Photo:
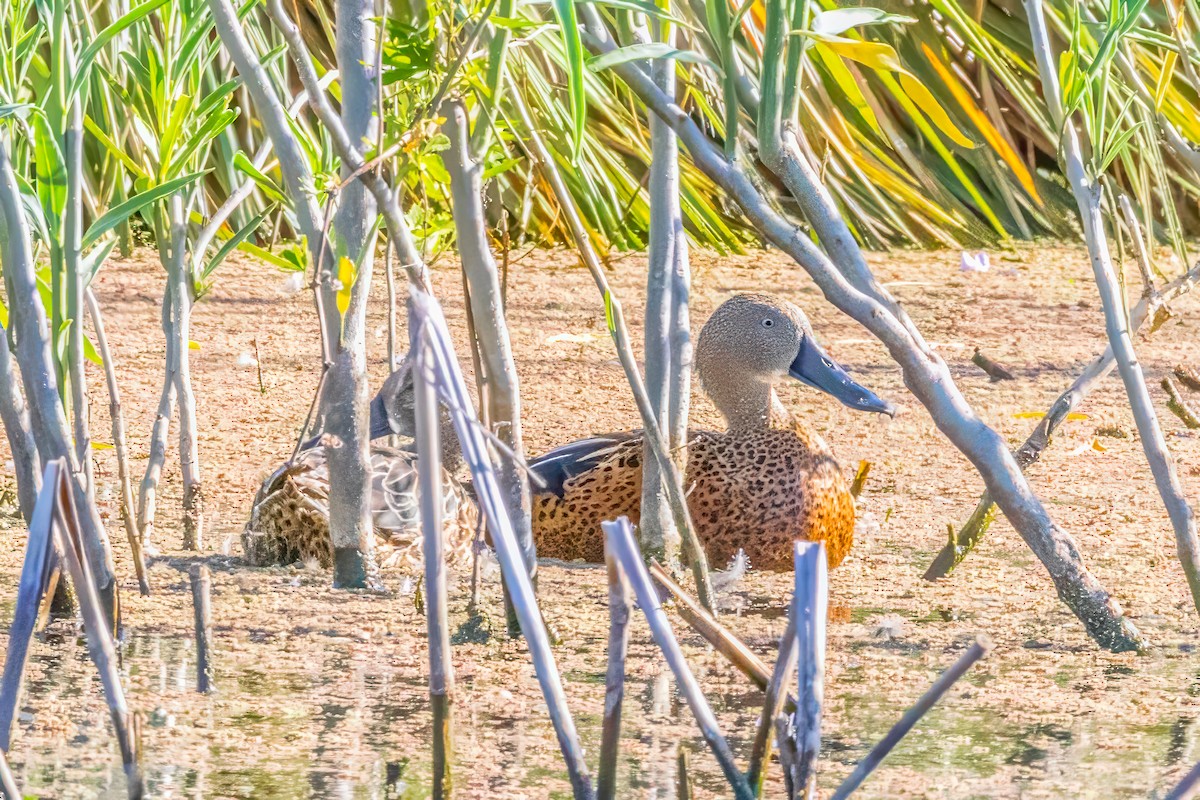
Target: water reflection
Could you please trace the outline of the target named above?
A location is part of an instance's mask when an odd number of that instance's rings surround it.
[[[422,654],[380,656],[373,642],[319,632],[298,634],[284,647],[268,636],[225,641],[218,653],[218,694],[208,698],[194,694],[194,650],[190,637],[132,631],[123,644],[123,672],[133,706],[146,714],[145,773],[150,796],[158,798],[359,798],[399,800],[429,796],[431,732]],[[971,697],[953,697],[927,717],[889,758],[882,773],[863,789],[862,798],[894,796],[894,774],[942,785],[996,786],[1071,796],[1081,774],[1104,775],[1107,797],[1143,796],[1168,773],[1198,758],[1195,695],[1200,679],[1187,656],[1158,660],[1151,668],[1179,686],[1184,706],[1132,723],[1120,715],[1071,718],[1069,711],[1037,720],[1016,720]],[[74,624],[57,623],[41,635],[34,649],[11,760],[28,792],[57,798],[124,797],[124,782],[94,668]],[[469,691],[502,693],[487,713],[465,703],[455,711],[460,747],[455,773],[481,791],[525,790],[531,798],[568,789],[544,708],[468,669],[462,684]],[[924,682],[947,659],[920,643],[914,622],[905,626],[911,647],[888,647],[871,637],[869,623],[880,611],[851,609],[865,633],[840,644],[853,659],[841,662],[828,687],[832,721],[824,742],[822,780],[834,785],[892,725],[904,707],[873,676],[884,662],[910,686]],[[619,792],[623,798],[673,798],[677,749],[681,741],[692,750],[696,785],[702,792],[722,796],[728,792],[677,692],[670,671],[658,661],[627,686]],[[1045,684],[1080,694],[1128,691],[1144,679],[1145,662],[1114,661],[1086,671],[1066,660],[1052,668],[1046,651],[1021,651],[1020,659],[969,678],[966,693],[1014,691],[1014,674],[1034,667]],[[723,662],[695,656],[693,665],[736,753],[745,754],[759,709],[761,693],[725,675]],[[589,662],[570,666],[594,704],[573,701],[576,721],[590,762],[599,752],[602,647]],[[472,644],[480,662],[505,643],[493,641]],[[478,766],[486,767],[486,779],[470,774]]]

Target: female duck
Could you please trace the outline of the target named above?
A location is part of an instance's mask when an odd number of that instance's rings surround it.
[[[253,565],[288,564],[297,561],[314,561],[327,569],[333,565],[333,550],[329,527],[329,471],[322,436],[308,441],[297,456],[270,474],[258,491],[242,539],[247,559]],[[421,527],[418,503],[418,478],[416,454],[410,450],[371,445],[371,506],[375,533],[376,559],[380,566],[414,567],[420,558]],[[478,521],[477,506],[453,474],[463,465],[457,439],[446,415],[442,416],[444,527],[447,558],[452,562],[464,561],[470,552]],[[373,440],[392,434],[409,437],[415,433],[414,397],[411,364],[406,360],[386,381],[370,405],[370,435]]]
[[[696,367],[703,387],[728,424],[725,433],[689,430],[685,484],[692,520],[712,564],[723,564],[742,548],[755,568],[773,571],[791,570],[793,540],[825,541],[830,568],[842,563],[852,543],[856,507],[841,471],[825,442],[781,405],[772,386],[786,375],[833,396],[850,408],[894,415],[894,407],[857,383],[819,347],[805,316],[794,304],[765,294],[734,295],[716,310],[701,331],[696,348]],[[644,440],[640,431],[585,439],[556,449],[530,464],[546,487],[533,489],[533,530],[539,557],[599,562],[604,560],[600,521],[626,514],[635,524],[639,518]]]

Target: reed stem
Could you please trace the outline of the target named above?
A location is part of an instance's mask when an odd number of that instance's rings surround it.
[[[207,566],[202,564],[192,568],[189,575],[193,602],[196,645],[196,654],[197,692],[205,694],[211,693],[214,689],[214,669],[212,661],[211,588],[211,576]]]

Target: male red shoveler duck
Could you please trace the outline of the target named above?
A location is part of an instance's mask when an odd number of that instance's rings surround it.
[[[894,415],[894,407],[857,383],[820,347],[804,314],[791,302],[763,294],[742,294],[726,300],[703,326],[695,350],[695,364],[702,386],[728,424],[725,432],[689,430],[685,486],[693,522],[711,563],[724,565],[742,548],[755,568],[768,571],[791,571],[793,540],[825,540],[830,568],[839,566],[852,546],[856,507],[842,472],[823,439],[784,408],[772,387],[786,375],[828,394],[853,409]],[[594,437],[564,445],[531,462],[531,468],[546,484],[533,490],[533,529],[538,557],[603,562],[604,554],[600,522],[624,515],[635,523],[639,520],[644,442],[641,430]]]

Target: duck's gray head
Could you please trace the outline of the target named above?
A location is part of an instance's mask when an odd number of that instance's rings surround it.
[[[697,370],[705,389],[728,419],[748,413],[763,414],[767,409],[738,408],[739,404],[750,403],[761,404],[760,398],[770,397],[769,387],[785,375],[828,394],[852,409],[895,415],[895,407],[853,380],[848,373],[823,350],[815,338],[808,320],[798,307],[785,300],[765,294],[741,294],[728,299],[712,315],[702,329],[696,347]]]

